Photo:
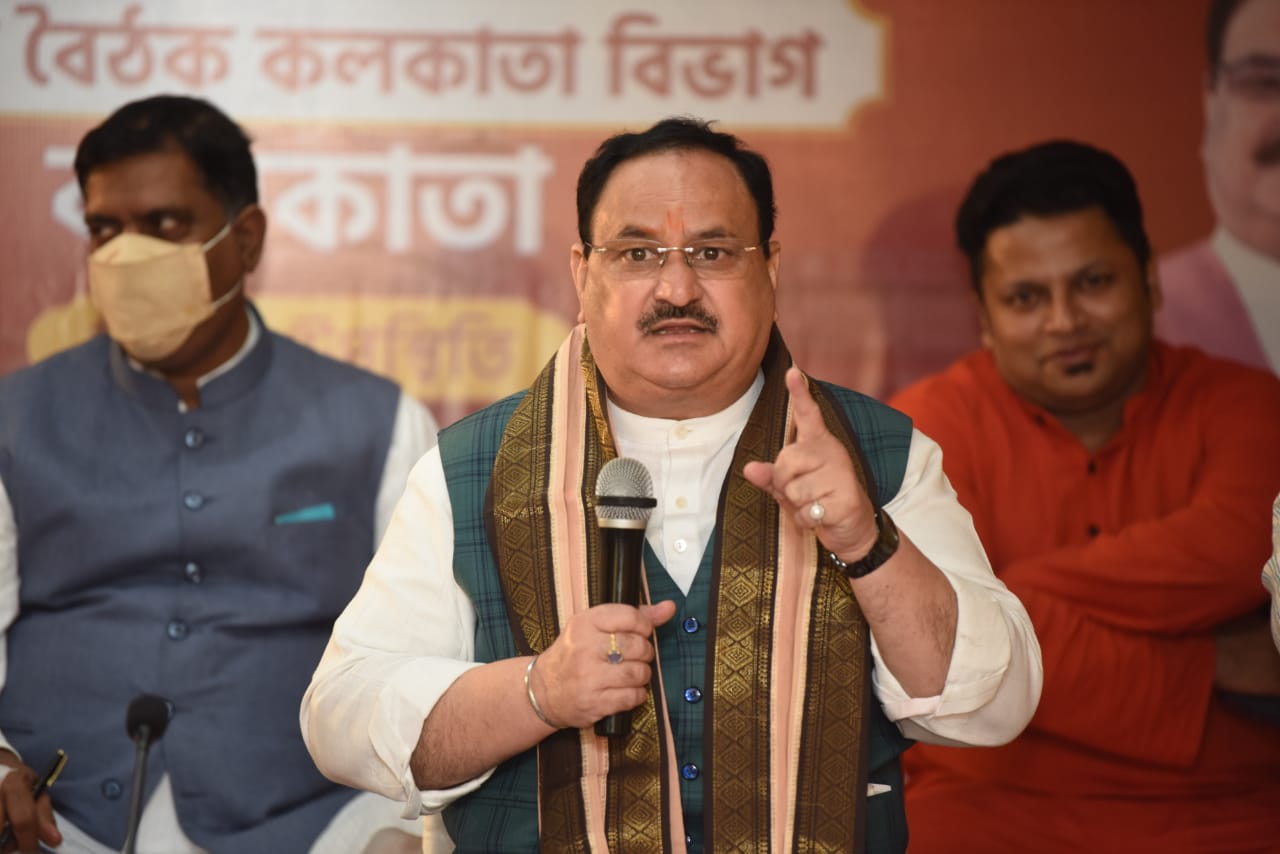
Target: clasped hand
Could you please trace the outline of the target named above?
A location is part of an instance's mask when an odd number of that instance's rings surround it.
[[[540,655],[530,676],[530,683],[539,704],[551,725],[558,727],[584,728],[609,715],[635,708],[643,703],[649,690],[655,653],[651,640],[655,628],[671,619],[676,610],[674,602],[665,601],[654,605],[601,604],[574,615],[554,643]],[[615,647],[620,657],[618,663],[611,663],[609,653]]]

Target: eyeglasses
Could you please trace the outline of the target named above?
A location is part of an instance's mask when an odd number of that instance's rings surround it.
[[[1230,93],[1251,101],[1264,102],[1280,100],[1280,56],[1270,55],[1249,55],[1233,62],[1225,62],[1218,65],[1218,72]]]
[[[745,245],[744,241],[728,238],[715,238],[693,241],[687,246],[663,246],[658,241],[639,239],[622,239],[607,241],[598,245],[584,244],[589,257],[593,254],[602,259],[601,272],[608,279],[620,281],[651,281],[657,278],[670,253],[681,253],[691,269],[700,280],[720,280],[736,278],[745,272],[751,252],[761,249],[760,245]]]

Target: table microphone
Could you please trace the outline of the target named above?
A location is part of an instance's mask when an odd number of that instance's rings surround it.
[[[621,457],[610,461],[601,468],[596,481],[596,516],[602,539],[604,576],[600,587],[604,602],[638,606],[640,602],[641,576],[645,530],[649,516],[656,505],[651,476],[644,464],[632,458]],[[595,733],[601,736],[625,736],[630,732],[631,710],[611,714],[595,723]]]
[[[140,823],[147,757],[151,745],[161,738],[170,719],[170,703],[163,698],[153,695],[143,694],[131,701],[127,709],[126,730],[136,747],[126,839],[122,854],[134,854],[138,827]]]

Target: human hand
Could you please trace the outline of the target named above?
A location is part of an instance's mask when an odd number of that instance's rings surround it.
[[[793,400],[795,436],[783,446],[774,462],[750,462],[744,468],[744,476],[754,485],[770,494],[779,504],[783,513],[790,513],[800,527],[813,529],[825,547],[843,560],[851,562],[865,556],[873,546],[878,535],[873,508],[858,478],[848,450],[829,430],[801,372],[793,366],[787,370],[786,383]],[[810,514],[816,501],[824,511],[819,519]]]
[[[11,768],[0,783],[0,826],[5,826],[9,830],[4,836],[11,841],[1,849],[5,852],[18,851],[37,851],[39,842],[53,848],[61,844],[62,837],[56,826],[51,800],[47,793],[37,798],[32,798],[32,790],[38,773],[24,764],[10,750],[0,750],[0,765]]]
[[[574,615],[554,643],[540,655],[530,677],[531,685],[546,718],[556,727],[584,728],[609,715],[637,707],[646,699],[651,679],[651,666],[655,653],[650,639],[656,627],[671,619],[676,610],[674,602],[665,601],[654,605],[633,606],[617,604],[602,604]],[[618,663],[610,663],[611,635],[621,658]]]

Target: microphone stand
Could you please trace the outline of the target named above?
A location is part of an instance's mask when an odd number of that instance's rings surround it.
[[[152,744],[163,736],[172,713],[169,701],[154,695],[140,695],[131,702],[128,708],[126,720],[126,731],[136,745],[126,837],[122,854],[134,854],[142,809],[148,753]]]
[[[146,762],[151,742],[150,735],[150,727],[144,724],[140,729],[139,737],[136,744],[128,820],[128,831],[122,854],[135,854],[137,832],[140,822],[143,794],[145,787]]]

